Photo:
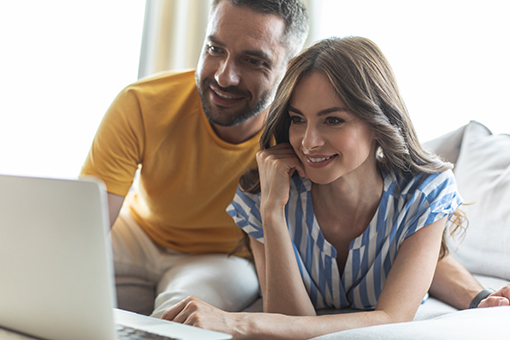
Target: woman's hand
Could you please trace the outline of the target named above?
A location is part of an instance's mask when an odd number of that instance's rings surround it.
[[[280,209],[284,207],[288,201],[289,195],[290,178],[296,170],[301,177],[306,177],[304,167],[296,155],[290,144],[282,143],[268,149],[262,150],[257,153],[256,158],[259,170],[261,191],[261,211],[267,208],[271,208]]]
[[[164,312],[162,319],[164,319],[183,324],[234,335],[239,334],[238,329],[239,325],[238,321],[242,316],[232,313],[225,312],[208,304],[193,296],[190,296]]]

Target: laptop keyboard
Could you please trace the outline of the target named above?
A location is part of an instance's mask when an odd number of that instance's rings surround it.
[[[169,337],[160,335],[129,327],[120,325],[117,325],[116,328],[117,332],[117,336],[119,340],[180,340],[177,338]]]

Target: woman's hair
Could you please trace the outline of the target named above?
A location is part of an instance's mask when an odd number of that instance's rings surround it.
[[[425,173],[429,174],[441,172],[453,168],[452,164],[441,160],[438,156],[424,149],[419,142],[407,109],[400,95],[392,69],[377,45],[368,39],[360,37],[348,37],[344,38],[331,38],[320,41],[291,60],[286,73],[279,86],[269,112],[265,129],[260,140],[261,150],[280,143],[289,143],[289,129],[291,120],[288,111],[289,101],[298,82],[305,77],[315,72],[320,72],[328,77],[336,93],[349,112],[368,124],[376,134],[378,167],[385,172],[393,172],[399,180],[408,174]],[[254,168],[241,177],[240,185],[243,190],[253,193],[260,193],[258,170]],[[456,226],[454,232],[460,227],[463,220],[460,210],[452,221]],[[444,239],[441,249],[441,258],[448,253]]]

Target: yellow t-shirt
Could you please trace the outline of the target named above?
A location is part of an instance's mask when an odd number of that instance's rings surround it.
[[[237,245],[241,237],[241,231],[226,212],[227,207],[233,198],[241,175],[247,170],[256,166],[254,155],[259,148],[260,133],[244,143],[236,145],[225,142],[217,137],[203,112],[199,95],[195,86],[194,71],[180,73],[164,73],[128,86],[118,95],[105,115],[97,132],[81,173],[98,177],[105,182],[108,192],[123,196],[128,195],[125,203],[132,215],[154,242],[164,247],[191,253],[230,253]],[[128,192],[132,185],[134,176],[139,166],[141,167],[138,189]]]

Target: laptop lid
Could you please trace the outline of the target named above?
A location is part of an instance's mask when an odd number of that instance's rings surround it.
[[[108,238],[109,226],[106,192],[99,181],[92,179],[72,180],[0,175],[0,326],[30,335],[53,340],[88,340],[92,339],[107,340],[116,340],[113,309],[116,304],[110,242]],[[180,339],[229,339],[229,335],[172,323],[172,327],[184,327],[192,335],[188,337],[181,334]],[[123,321],[126,326],[130,321],[157,329],[159,334],[166,335],[164,325],[171,322],[136,315]],[[119,319],[118,312],[115,318]]]

